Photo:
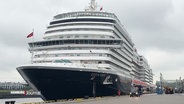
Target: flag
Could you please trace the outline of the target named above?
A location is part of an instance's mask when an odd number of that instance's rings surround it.
[[[33,32],[31,32],[28,36],[27,34],[27,38],[29,38],[33,36]]]
[[[102,11],[103,7],[102,8],[101,6],[100,11]]]

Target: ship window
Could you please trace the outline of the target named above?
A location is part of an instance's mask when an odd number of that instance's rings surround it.
[[[112,36],[110,36],[110,38],[115,38]]]
[[[63,43],[66,44],[67,44],[67,40],[63,40]]]
[[[110,45],[113,43],[111,39],[109,42]]]
[[[80,37],[76,35],[75,37],[78,38]]]
[[[88,44],[88,40],[84,40],[84,44]]]
[[[63,38],[63,36],[58,37],[61,38]]]
[[[76,40],[76,44],[79,44],[80,43],[79,40]]]
[[[74,40],[70,40],[70,41],[73,45],[75,42]]]
[[[92,44],[93,43],[92,40],[89,40],[89,44]]]
[[[66,40],[66,42],[65,40],[66,44],[70,44],[74,43],[74,40]]]
[[[95,43],[93,44],[97,44],[97,40],[92,41]]]
[[[56,45],[54,43],[56,42],[54,41],[49,42],[52,44],[50,45]]]
[[[105,36],[101,36],[101,38],[105,38]]]
[[[49,45],[46,43],[48,42],[43,42],[45,43],[45,46]]]
[[[55,41],[51,41],[52,45],[55,45]]]
[[[56,41],[56,45],[59,45],[59,41]]]
[[[106,44],[109,44],[109,41],[106,41]]]
[[[106,22],[115,23],[115,20],[109,19],[96,19],[88,18],[85,18],[81,19],[68,19],[56,21],[50,22],[50,25],[61,23],[72,22],[80,22],[84,21],[97,22]]]
[[[83,44],[85,42],[82,40],[80,40],[80,44]]]
[[[98,64],[101,64],[103,62],[99,61]]]
[[[102,40],[102,44],[105,44],[105,40]]]
[[[100,40],[99,39],[98,44],[105,44],[105,40]]]
[[[111,45],[121,45],[123,42],[119,40],[90,40],[84,39],[76,40],[70,39],[72,40],[67,39],[69,40],[52,40],[43,42],[29,43],[30,47],[34,47],[32,46],[36,47],[45,46],[57,45],[68,44],[99,44],[104,45],[102,44]]]

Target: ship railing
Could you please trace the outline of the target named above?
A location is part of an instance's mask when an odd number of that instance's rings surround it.
[[[61,64],[66,67],[71,67],[84,68],[87,70],[88,69],[92,69],[101,70],[105,70],[110,69],[108,64],[89,64],[75,63],[63,63],[65,64]],[[56,64],[58,64],[57,62]]]
[[[57,19],[67,18],[76,17],[90,16],[101,17],[108,17],[117,19],[116,15],[112,14],[114,13],[100,12],[90,12],[84,11],[86,12],[80,11],[82,12],[73,12],[60,14],[55,16],[54,19],[54,20]]]

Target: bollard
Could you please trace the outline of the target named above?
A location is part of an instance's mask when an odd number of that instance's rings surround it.
[[[15,104],[15,101],[5,101],[5,104]]]

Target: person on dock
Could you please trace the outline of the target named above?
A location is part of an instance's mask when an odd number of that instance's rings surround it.
[[[119,97],[121,95],[121,91],[119,89],[117,93],[118,95]]]

